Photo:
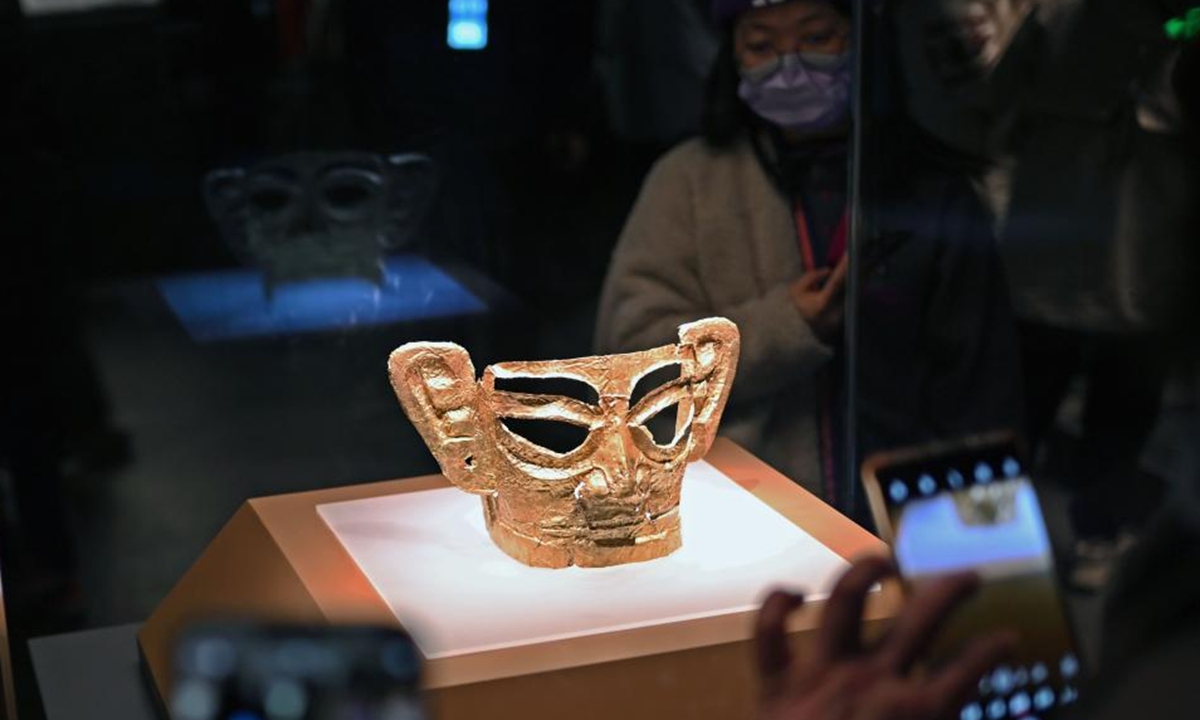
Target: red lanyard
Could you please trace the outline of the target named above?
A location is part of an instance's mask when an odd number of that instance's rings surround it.
[[[798,236],[804,269],[810,270],[818,268],[815,257],[811,236],[806,214],[801,203],[798,199],[794,204],[794,218]],[[834,267],[842,258],[846,252],[848,237],[849,214],[847,209],[843,214],[834,232],[825,261],[825,267]]]
[[[821,410],[819,418],[819,446],[822,480],[822,488],[827,502],[835,506],[839,499],[837,479],[832,399],[828,387],[822,383],[819,391]],[[817,268],[811,235],[806,216],[801,203],[798,199],[794,205],[794,215],[804,270],[809,271]],[[834,267],[846,253],[848,234],[849,213],[847,209],[842,216],[832,238],[826,258],[826,267]]]

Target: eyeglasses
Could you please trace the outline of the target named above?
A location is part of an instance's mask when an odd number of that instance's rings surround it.
[[[743,79],[752,84],[761,84],[783,68],[801,65],[809,69],[829,72],[840,68],[849,61],[849,53],[835,54],[811,52],[802,52],[793,54],[777,55],[771,60],[764,63],[758,64],[751,68],[743,68],[739,71]]]

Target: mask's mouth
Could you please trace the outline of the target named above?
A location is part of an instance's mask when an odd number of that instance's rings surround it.
[[[616,531],[633,529],[656,521],[677,511],[677,507],[655,514],[648,514],[642,509],[642,505],[634,503],[617,503],[611,502],[598,507],[594,505],[583,510],[583,517],[588,529],[594,531]],[[574,534],[578,528],[569,518],[557,517],[540,524],[540,530],[547,535],[561,537]]]
[[[585,513],[588,526],[593,529],[613,529],[631,527],[645,523],[648,519],[645,515],[639,514],[636,507],[630,508],[615,508],[598,515],[594,510]]]
[[[584,513],[590,528],[600,530],[610,530],[630,528],[645,525],[676,512],[678,508],[674,508],[655,514],[651,514],[644,511],[640,505],[625,505],[613,508],[604,508],[606,514],[597,514],[594,510]]]

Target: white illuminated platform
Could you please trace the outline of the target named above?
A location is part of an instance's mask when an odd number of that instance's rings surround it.
[[[752,611],[773,586],[804,590],[808,599],[822,598],[848,564],[841,557],[706,461],[690,465],[684,479],[681,509],[683,547],[666,558],[606,568],[528,568],[497,549],[486,532],[479,498],[451,487],[318,505],[317,511],[403,627],[411,630],[428,660]]]

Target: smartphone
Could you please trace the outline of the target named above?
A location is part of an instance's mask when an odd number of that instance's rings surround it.
[[[969,640],[992,629],[1009,628],[1019,632],[1020,642],[1010,661],[981,679],[977,696],[961,709],[960,720],[1059,719],[1077,700],[1083,669],[1063,603],[1043,513],[1019,444],[1011,434],[994,434],[952,442],[873,455],[863,464],[862,479],[877,527],[891,547],[902,578],[910,589],[944,574],[972,569],[983,579],[980,591],[949,618],[928,660],[934,665],[946,662]]]
[[[390,628],[277,626],[253,624],[224,624],[195,627],[184,634],[175,644],[175,678],[170,700],[170,716],[175,720],[422,720],[425,716],[420,694],[420,659],[412,640],[403,632]]]

